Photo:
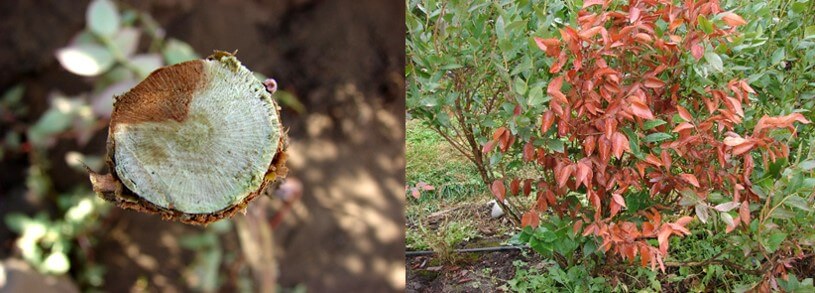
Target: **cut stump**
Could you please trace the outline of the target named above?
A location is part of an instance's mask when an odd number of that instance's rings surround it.
[[[206,224],[232,215],[242,210],[268,186],[286,175],[286,135],[280,123],[279,108],[264,84],[259,80],[230,53],[218,52],[206,59],[190,61],[158,69],[131,90],[115,99],[108,135],[106,160],[111,173],[106,175],[89,172],[95,193],[123,208],[160,215],[164,218],[192,224]]]

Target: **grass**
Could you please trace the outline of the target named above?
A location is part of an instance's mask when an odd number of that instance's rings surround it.
[[[417,120],[408,120],[406,130],[406,183],[411,186],[423,181],[437,188],[432,192],[424,192],[421,201],[440,199],[457,201],[466,200],[472,200],[473,196],[488,192],[487,191],[474,165],[445,141],[440,135]]]
[[[448,144],[446,140],[433,130],[423,125],[417,120],[408,120],[406,127],[406,183],[412,187],[422,181],[435,187],[433,191],[423,191],[419,200],[409,196],[406,209],[407,222],[406,245],[409,250],[432,250],[442,255],[448,255],[461,244],[483,236],[478,229],[488,215],[480,215],[480,206],[492,198],[473,164]]]

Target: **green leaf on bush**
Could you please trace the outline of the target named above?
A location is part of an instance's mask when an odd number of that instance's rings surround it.
[[[805,171],[809,171],[810,170],[815,169],[815,160],[808,160],[800,163],[799,164],[799,168],[800,168]]]
[[[548,148],[556,152],[560,152],[561,153],[565,152],[565,148],[564,144],[561,140],[555,139],[547,139],[545,145],[546,143],[547,148]]]
[[[773,64],[774,65],[779,63],[785,59],[785,51],[783,47],[781,48],[779,48],[774,51],[771,58],[771,64]]]
[[[654,133],[647,135],[643,140],[647,143],[657,142],[665,140],[672,138],[672,136],[671,135],[666,133],[658,132],[659,133]]]
[[[786,238],[787,234],[779,231],[777,231],[770,234],[769,237],[762,239],[763,244],[766,249],[771,253],[775,252],[779,247],[779,246],[783,241]]]
[[[643,130],[649,130],[662,125],[666,124],[667,122],[661,119],[655,119],[651,120],[648,120],[644,122],[643,123]]]
[[[796,195],[790,195],[785,202],[785,204],[791,207],[793,207],[806,211],[812,211],[812,209],[808,202],[804,199]]]
[[[67,70],[75,74],[85,76],[96,76],[108,70],[114,63],[114,57],[107,49],[101,46],[93,44],[80,44],[78,45],[66,47],[58,50],[56,56],[61,65]]]
[[[717,71],[722,72],[723,70],[723,64],[722,60],[720,56],[714,52],[710,51],[704,53],[704,57],[711,66],[711,67]]]
[[[183,42],[176,39],[169,39],[166,44],[162,52],[166,62],[166,64],[170,65],[179,63],[200,58],[189,44]]]
[[[136,52],[141,31],[135,28],[127,27],[119,30],[113,38],[113,42],[119,52],[125,57],[131,56]]]
[[[714,28],[713,29],[713,24],[703,15],[699,15],[697,18],[698,23],[700,28],[707,34],[709,34],[713,32]]]
[[[773,218],[780,219],[784,220],[793,218],[797,215],[794,213],[787,209],[782,207],[779,207],[774,210],[770,216]]]
[[[86,13],[86,19],[87,25],[91,31],[99,35],[107,37],[111,37],[118,31],[120,24],[120,17],[116,5],[109,0],[94,0],[90,4]]]
[[[49,273],[60,274],[66,273],[70,268],[70,262],[65,254],[60,251],[53,252],[42,262],[43,270]]]
[[[149,74],[163,65],[161,56],[157,54],[142,54],[131,57],[131,61],[137,72],[142,78],[147,77]]]
[[[522,95],[526,94],[527,89],[527,85],[525,81],[519,77],[514,78],[514,89],[517,94]]]

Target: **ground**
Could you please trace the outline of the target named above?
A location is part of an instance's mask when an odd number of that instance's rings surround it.
[[[294,93],[306,107],[305,114],[283,109],[282,118],[291,138],[290,176],[304,183],[304,195],[275,231],[280,272],[279,283],[283,289],[303,285],[310,291],[400,291],[404,286],[404,204],[403,189],[404,167],[404,6],[402,2],[364,1],[269,0],[265,1],[174,1],[125,1],[120,5],[150,12],[166,30],[167,35],[188,42],[199,54],[206,55],[213,50],[238,51],[238,58],[251,69],[277,79],[282,89]],[[26,84],[25,98],[30,109],[27,121],[35,121],[48,105],[45,98],[49,91],[58,90],[70,95],[90,90],[88,82],[63,70],[53,56],[54,50],[66,44],[73,35],[83,27],[87,1],[4,1],[0,6],[0,42],[4,47],[0,54],[0,91],[19,83]],[[202,232],[201,228],[163,221],[152,216],[114,209],[104,221],[93,256],[107,267],[105,290],[119,292],[135,288],[169,291],[187,291],[183,272],[196,256],[179,247],[178,238]],[[31,211],[50,208],[23,200],[27,160],[24,155],[4,159],[0,169],[0,216],[10,211]],[[79,182],[87,182],[86,175],[69,169],[58,159],[51,170],[56,190],[69,188]],[[105,131],[101,131],[85,147],[79,148],[70,141],[61,141],[52,153],[55,158],[62,158],[68,150],[99,154],[104,151]],[[0,231],[0,258],[9,255],[13,242],[8,230],[4,226]],[[236,250],[238,243],[234,232],[221,236],[224,248]],[[238,255],[233,263],[238,265],[244,260]],[[234,276],[234,268],[221,268]],[[228,282],[223,289],[235,288]]]

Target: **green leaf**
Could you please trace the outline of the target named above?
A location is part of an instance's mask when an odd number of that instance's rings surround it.
[[[542,105],[550,100],[551,98],[546,95],[543,94],[543,91],[541,86],[533,86],[529,91],[527,102],[528,106],[532,107],[536,107],[537,106]]]
[[[85,76],[96,76],[106,71],[114,65],[114,57],[107,49],[101,46],[92,44],[80,44],[78,45],[66,47],[58,50],[56,56],[61,65],[67,70],[75,74]]]
[[[166,64],[170,65],[179,63],[200,58],[195,52],[191,46],[184,42],[180,41],[176,39],[169,39],[166,44],[162,52],[166,62]]]
[[[17,105],[22,99],[24,92],[25,88],[23,84],[18,84],[7,90],[0,99],[0,104],[8,106]]]
[[[25,223],[29,221],[29,218],[24,214],[17,212],[13,212],[5,215],[5,222],[7,227],[14,232],[21,233],[23,230]]]
[[[812,209],[810,205],[805,199],[800,197],[801,196],[794,195],[790,195],[784,203],[788,206],[797,208],[806,211],[812,211]]]
[[[803,39],[815,39],[815,25],[811,25],[813,26],[807,26],[805,29],[805,38]]]
[[[661,119],[655,119],[651,120],[648,120],[644,122],[643,123],[643,130],[649,130],[662,125],[666,124],[667,122]]]
[[[520,95],[522,95],[526,94],[527,90],[527,85],[525,81],[519,77],[514,78],[514,91]]]
[[[113,42],[119,52],[125,57],[131,56],[136,52],[141,31],[137,29],[130,27],[120,29],[113,38]]]
[[[796,214],[787,209],[782,207],[779,207],[774,210],[770,216],[773,218],[780,219],[784,220],[793,218],[797,215]]]
[[[799,168],[804,171],[808,171],[814,169],[815,167],[815,160],[809,160],[799,163]]]
[[[116,5],[109,0],[94,0],[90,4],[86,13],[86,21],[89,28],[92,32],[104,37],[111,37],[118,31],[120,24],[120,17]]]
[[[765,248],[767,248],[768,252],[772,253],[776,251],[779,247],[779,246],[783,241],[786,238],[787,234],[779,231],[775,231],[769,235],[769,237],[762,239],[764,243],[763,243]]]
[[[161,56],[157,54],[142,54],[131,57],[131,61],[137,72],[137,74],[143,78],[147,77],[150,73],[159,68],[163,65]]]
[[[67,272],[70,268],[70,263],[67,257],[64,253],[60,251],[56,251],[51,253],[43,262],[43,270],[46,272],[56,274],[63,274]]]
[[[565,152],[565,148],[564,144],[561,140],[555,139],[547,139],[545,145],[550,149],[556,152],[560,152],[561,153]]]
[[[708,63],[709,64],[710,64],[712,68],[720,72],[723,72],[723,64],[722,60],[719,55],[714,52],[710,51],[704,53],[704,56]]]
[[[657,142],[665,140],[672,138],[672,136],[671,135],[666,133],[658,132],[659,133],[654,133],[647,135],[643,140],[647,143]]]
[[[730,214],[726,212],[722,212],[720,213],[721,219],[725,224],[729,226],[733,226],[734,224],[734,220]]]
[[[771,64],[773,64],[774,65],[779,63],[785,59],[785,51],[783,47],[776,49],[773,53],[771,59]]]
[[[702,223],[707,223],[709,216],[708,206],[706,204],[699,202],[701,203],[696,204],[695,207],[695,213]]]
[[[636,157],[642,159],[644,159],[644,155],[641,150],[639,145],[640,143],[639,138],[631,129],[627,128],[623,128],[622,131],[625,133],[629,140],[629,146],[632,154]]]
[[[713,25],[704,15],[699,15],[697,18],[698,23],[700,28],[707,34],[711,34],[714,30]]]

